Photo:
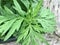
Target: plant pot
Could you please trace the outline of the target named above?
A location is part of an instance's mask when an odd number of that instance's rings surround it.
[[[17,40],[16,39],[15,37],[12,37],[10,38],[6,41],[4,41],[0,39],[0,44],[7,43],[13,42]]]

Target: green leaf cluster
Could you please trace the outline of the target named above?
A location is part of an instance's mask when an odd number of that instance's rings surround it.
[[[22,45],[38,45],[37,39],[38,40],[45,43],[45,45],[49,45],[48,42],[47,42],[42,34],[42,32],[47,33],[53,33],[55,29],[55,24],[56,24],[55,20],[55,16],[54,15],[50,10],[51,9],[48,9],[42,6],[43,0],[13,0],[13,5],[11,10],[8,6],[4,5],[3,8],[1,5],[0,8],[0,14],[1,12],[0,17],[0,30],[1,36],[4,36],[4,41],[8,40],[10,37],[15,35],[17,37],[17,41],[15,42],[19,43],[17,42],[21,42]]]

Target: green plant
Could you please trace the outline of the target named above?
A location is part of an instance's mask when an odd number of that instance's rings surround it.
[[[20,3],[21,1],[24,5],[25,6],[21,6],[21,4],[17,2],[19,2],[19,0],[17,1],[18,0],[13,0],[14,4],[13,6],[12,6],[15,11],[15,12],[10,9],[5,5],[3,9],[0,5],[0,13],[1,11],[0,20],[0,30],[1,36],[2,36],[6,37],[4,39],[5,42],[7,40],[13,35],[17,37],[17,43],[20,42],[21,42],[22,45],[30,45],[31,42],[31,45],[38,45],[37,40],[41,40],[40,41],[45,43],[46,45],[50,45],[48,43],[43,37],[42,33],[53,33],[55,28],[55,18],[54,20],[55,17],[53,13],[48,9],[46,9],[46,8],[42,6],[43,0],[20,0]],[[23,8],[23,7],[27,9],[25,11]]]

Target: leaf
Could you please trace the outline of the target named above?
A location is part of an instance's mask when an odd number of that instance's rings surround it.
[[[11,19],[14,18],[15,18],[19,15],[13,14],[15,13],[11,11],[8,7],[4,6],[4,8],[6,12],[5,11],[5,16]]]
[[[23,18],[22,18],[17,22],[16,27],[17,29],[15,30],[19,31],[20,26],[21,28],[21,23],[23,22]]]
[[[26,30],[24,34],[24,38],[26,38],[26,36],[27,36],[29,31],[29,27],[28,27],[24,30]]]
[[[53,26],[57,25],[56,24],[56,21],[53,19],[49,20],[46,21]]]
[[[48,22],[49,20],[48,21],[44,19],[38,19],[38,21],[42,26],[44,28],[45,32],[53,33],[54,31],[54,26],[52,25]]]
[[[35,37],[33,30],[32,25],[30,25],[30,34],[29,35],[31,39],[31,45],[38,45],[36,40]]]
[[[10,30],[7,34],[4,40],[5,41],[11,37],[15,31],[16,30],[18,29],[18,24],[22,24],[20,22],[20,20],[16,20],[16,21],[13,25]]]
[[[32,26],[34,30],[40,33],[40,32],[44,32],[44,29],[38,25],[33,25],[35,26]]]
[[[43,31],[45,32],[52,33],[54,32],[55,28],[54,28],[56,24],[56,22],[54,18],[55,18],[54,14],[48,9],[47,9],[43,7],[44,8],[41,8],[39,16],[36,18],[39,24],[40,23],[44,29]],[[43,14],[43,12],[44,12],[44,13]]]
[[[17,39],[16,43],[20,42],[22,39],[24,35],[25,34],[20,34],[18,38]]]
[[[24,22],[21,27],[20,32],[21,33],[25,33],[27,29],[28,32],[29,28],[28,24],[25,23],[27,22]],[[26,28],[26,26],[27,26],[27,27]]]
[[[46,43],[45,44],[45,45],[49,45],[47,41],[43,38],[42,34],[35,32],[34,33],[36,37],[37,38],[42,42]]]
[[[39,0],[37,5],[32,13],[33,15],[34,18],[38,13],[40,9],[42,6],[43,0]]]
[[[55,18],[54,14],[52,13],[50,9],[46,9],[45,7],[42,7],[40,11],[40,17],[47,19],[50,19]],[[43,12],[44,10],[44,14]]]
[[[15,7],[13,7],[14,9],[18,11],[19,14],[23,16],[24,14],[25,16],[25,12],[21,9],[21,7],[17,1],[18,0],[13,0]]]
[[[38,43],[34,37],[32,37],[31,40],[32,45],[38,45]]]
[[[22,38],[25,39],[27,37],[28,34],[28,31],[29,31],[29,26],[26,29],[22,28],[20,32],[21,35],[19,35],[18,39],[17,39],[17,44]],[[22,37],[21,37],[22,36]]]
[[[0,7],[1,5],[1,0],[0,1]]]
[[[34,0],[30,1],[31,3],[31,5],[34,12],[34,9],[37,5],[38,4],[38,0]]]
[[[8,20],[6,19],[8,18],[3,17],[5,16],[0,16],[0,24]]]
[[[7,13],[14,14],[8,7],[4,6],[4,8]]]
[[[25,5],[28,10],[29,8],[29,6],[30,4],[28,0],[21,0],[21,2]]]
[[[3,14],[5,14],[3,12],[5,11],[3,9],[0,5],[0,13]]]
[[[2,25],[2,27],[3,31],[2,36],[6,34],[5,33],[9,30],[9,27],[10,29],[12,25],[16,20],[17,19],[12,19],[14,20],[11,20]],[[9,26],[8,27],[8,25],[9,25]]]
[[[4,31],[4,35],[12,25],[13,23],[16,19],[13,19],[13,20],[5,22],[4,24],[0,26],[0,31]],[[9,25],[9,26],[8,27],[8,25]]]
[[[2,17],[3,15],[4,17],[9,19],[9,20],[17,17],[15,13],[14,15],[13,13],[10,9],[5,6],[3,7],[5,8],[0,7]]]
[[[28,35],[24,40],[22,44],[23,45],[29,45],[30,43],[30,37]]]

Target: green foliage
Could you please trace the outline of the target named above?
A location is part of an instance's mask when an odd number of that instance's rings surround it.
[[[13,3],[12,4],[13,0],[1,0],[0,3],[1,1],[1,6],[7,5],[5,6],[11,7]]]
[[[14,3],[12,7],[12,11],[11,8],[10,10],[8,6],[4,5],[3,8],[0,6],[0,13],[1,11],[0,18],[0,30],[1,36],[4,36],[4,41],[8,40],[13,34],[14,37],[14,34],[17,38],[17,42],[16,40],[17,44],[19,42],[21,42],[22,45],[30,45],[31,42],[31,45],[38,45],[37,39],[38,40],[45,43],[47,45],[49,45],[47,41],[46,41],[44,37],[43,39],[44,35],[43,37],[42,32],[47,33],[53,33],[55,29],[55,23],[56,25],[55,21],[54,17],[55,19],[55,17],[53,13],[48,9],[42,6],[43,0],[23,0],[19,1],[22,2],[24,4],[23,7],[22,7],[18,1],[20,0],[13,0],[13,4]],[[27,12],[21,8],[23,8],[24,7],[25,8],[26,6]],[[15,10],[16,12],[17,13],[14,12]]]
[[[0,7],[1,5],[1,0],[0,1]]]

